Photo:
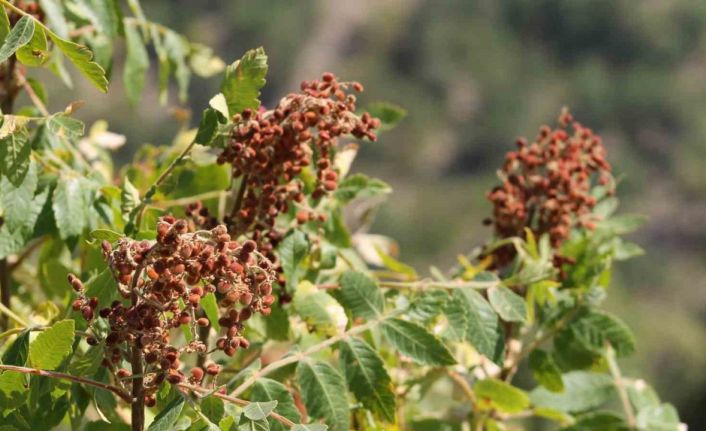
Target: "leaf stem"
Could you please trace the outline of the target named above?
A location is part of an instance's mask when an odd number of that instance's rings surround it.
[[[68,380],[107,390],[112,392],[128,403],[132,402],[131,396],[125,391],[117,387],[105,383],[63,373],[32,368],[20,366],[8,365],[4,365],[0,364],[0,370],[15,372],[53,378]]]

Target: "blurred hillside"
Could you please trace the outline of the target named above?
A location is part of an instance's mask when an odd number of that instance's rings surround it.
[[[410,116],[377,144],[365,144],[357,168],[392,183],[395,192],[383,208],[372,230],[398,238],[404,259],[418,265],[451,266],[456,255],[482,242],[490,232],[479,223],[490,211],[483,192],[494,182],[494,172],[517,135],[534,136],[539,125],[553,121],[562,106],[569,105],[578,119],[603,134],[617,175],[623,175],[620,191],[624,211],[648,214],[650,222],[633,237],[649,254],[618,267],[611,306],[638,332],[639,354],[626,368],[649,375],[666,399],[676,404],[693,430],[706,429],[706,418],[700,410],[706,401],[706,265],[706,42],[706,3],[682,0],[508,1],[432,0],[284,1],[144,1],[146,15],[187,35],[190,39],[211,45],[228,62],[249,48],[263,45],[270,56],[269,82],[263,100],[272,105],[276,96],[296,87],[300,80],[319,76],[325,69],[366,85],[364,101],[387,100],[406,107]],[[168,144],[179,124],[165,113],[154,109],[156,90],[151,87],[141,106],[135,108],[85,87],[83,93],[91,108],[78,113],[85,119],[107,118],[114,130],[127,131],[129,145],[118,154],[124,163],[141,143]],[[216,90],[218,80],[194,80],[191,104],[197,112]],[[57,110],[70,100],[57,97],[50,105]],[[121,64],[113,72],[119,78]]]

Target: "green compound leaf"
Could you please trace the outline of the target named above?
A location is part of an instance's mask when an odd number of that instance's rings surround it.
[[[296,407],[292,396],[288,389],[280,382],[266,378],[260,378],[255,382],[250,398],[251,400],[260,402],[269,401],[277,401],[276,412],[294,422],[298,422],[301,419],[300,414]],[[271,418],[267,418],[272,431],[287,431],[283,424]]]
[[[5,39],[4,42],[0,48],[0,63],[4,62],[10,58],[19,48],[30,42],[34,33],[35,27],[34,19],[28,16],[23,16],[15,25]]]
[[[184,402],[184,397],[179,396],[166,405],[164,409],[158,414],[150,425],[147,431],[170,431],[174,429],[174,425],[179,417],[183,408]]]
[[[503,355],[504,345],[504,337],[497,314],[484,298],[481,294],[471,289],[455,289],[454,296],[460,300],[466,314],[468,323],[468,330],[466,338],[474,347],[478,352],[484,355],[497,364],[501,364]]]
[[[59,181],[53,195],[52,206],[57,227],[62,239],[66,239],[70,237],[80,235],[85,227],[88,208],[88,203],[84,201],[84,185],[79,177],[71,177]]]
[[[288,234],[279,246],[279,252],[283,270],[289,286],[297,286],[302,272],[300,265],[306,256],[309,250],[309,241],[305,233],[299,230],[295,230]]]
[[[524,299],[508,288],[495,286],[488,289],[488,298],[490,303],[493,308],[503,320],[511,322],[526,322],[527,318],[527,308]]]
[[[278,403],[275,399],[274,401],[258,402],[252,402],[245,407],[243,411],[244,415],[249,419],[254,421],[258,421],[264,419],[274,410]]]
[[[381,326],[382,332],[390,343],[403,354],[408,356],[416,362],[422,364],[440,366],[452,365],[457,362],[445,345],[419,325],[399,319],[393,318],[384,321]]]
[[[225,76],[221,86],[221,91],[225,97],[228,107],[230,115],[234,115],[240,113],[246,109],[257,109],[260,105],[259,97],[261,88],[265,85],[265,78],[268,68],[267,57],[262,47],[256,49],[247,51],[243,57],[230,65],[226,69]]]
[[[27,174],[30,165],[31,143],[26,133],[20,131],[12,134],[5,137],[0,140],[0,175],[5,175],[14,186],[19,187]]]
[[[61,38],[53,33],[49,32],[49,36],[58,48],[69,60],[96,88],[105,93],[107,92],[109,82],[106,76],[105,70],[97,63],[92,61],[93,55],[91,51],[86,47]]]
[[[30,345],[29,350],[29,363],[34,368],[46,370],[54,370],[69,356],[72,351],[75,333],[75,324],[73,320],[68,319],[57,322],[48,329],[40,333]]]
[[[369,410],[391,423],[395,421],[395,398],[393,393],[391,380],[385,368],[382,360],[375,350],[360,338],[349,338],[340,343],[340,360],[349,387],[359,401]]]
[[[524,410],[530,406],[530,400],[526,392],[500,380],[489,378],[477,382],[473,388],[477,396],[490,402],[492,406],[503,412],[510,413],[516,413]]]
[[[123,79],[126,95],[130,103],[134,105],[140,100],[144,88],[146,73],[149,68],[149,58],[141,35],[136,26],[130,25],[125,25],[125,34],[127,53],[123,74]]]
[[[343,378],[336,369],[329,364],[318,360],[306,359],[298,364],[296,373],[303,400],[309,415],[312,419],[321,420],[328,425],[332,431],[349,431],[349,413],[346,386]]]
[[[377,318],[382,314],[384,306],[384,300],[381,292],[375,281],[360,272],[348,271],[341,277],[340,284],[341,301],[345,307],[351,311],[353,317],[361,317],[367,319],[373,319]]]

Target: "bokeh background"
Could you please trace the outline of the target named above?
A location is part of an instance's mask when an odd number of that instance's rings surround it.
[[[262,101],[272,105],[280,95],[298,87],[298,82],[329,70],[346,79],[363,81],[367,89],[362,102],[384,100],[404,106],[410,114],[398,128],[383,135],[379,143],[364,145],[356,169],[384,179],[396,190],[382,208],[372,230],[398,239],[402,258],[424,272],[431,263],[443,268],[454,264],[456,256],[483,242],[490,233],[480,222],[491,210],[483,195],[495,179],[494,172],[518,135],[533,137],[541,124],[553,122],[562,106],[569,105],[577,118],[603,135],[616,173],[623,178],[619,190],[623,212],[640,212],[650,219],[632,239],[647,249],[647,255],[618,266],[608,306],[636,330],[639,353],[624,364],[628,373],[648,376],[666,400],[675,404],[692,431],[706,428],[706,231],[706,2],[687,0],[456,0],[267,0],[235,1],[151,0],[142,2],[147,16],[184,34],[190,39],[210,45],[228,63],[250,48],[263,45],[269,55],[270,73]],[[140,106],[132,107],[120,96],[102,96],[86,85],[78,89],[90,108],[77,113],[85,120],[108,119],[112,129],[126,134],[129,142],[117,155],[119,163],[127,162],[143,143],[169,144],[180,124],[170,112],[181,105],[172,97],[166,109],[158,108],[155,71]],[[218,79],[193,81],[188,108],[199,113],[219,84]],[[49,105],[58,110],[71,101],[55,79],[59,95]],[[121,64],[115,64],[113,87],[120,87]]]

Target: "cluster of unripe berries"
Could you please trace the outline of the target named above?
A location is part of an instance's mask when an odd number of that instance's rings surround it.
[[[210,327],[211,323],[201,305],[204,296],[212,292],[216,296],[222,333],[215,346],[231,357],[239,347],[247,348],[249,344],[242,334],[244,322],[256,313],[269,314],[275,298],[272,294],[272,284],[276,276],[271,262],[259,252],[254,241],[248,240],[241,243],[232,239],[225,226],[220,225],[210,230],[190,232],[188,221],[166,216],[158,221],[156,241],[142,241],[126,238],[120,239],[114,248],[109,242],[102,242],[104,255],[117,280],[120,294],[130,302],[118,300],[98,311],[98,315],[108,321],[109,329],[104,340],[106,355],[104,364],[112,369],[117,368],[127,359],[123,346],[141,350],[146,367],[145,391],[152,394],[165,379],[172,383],[178,383],[185,379],[179,358],[182,353],[207,354],[207,340],[199,339],[197,327]],[[99,305],[97,298],[86,298],[80,280],[70,275],[68,280],[79,295],[73,306],[90,322],[95,316],[94,312]],[[170,331],[186,324],[194,339],[185,345],[175,346],[170,341]],[[201,383],[205,370],[193,369],[189,378],[192,383]],[[218,365],[212,364],[205,369],[206,374],[218,375]],[[88,344],[99,344],[94,336]]]
[[[230,142],[218,158],[218,162],[231,164],[233,178],[240,178],[244,185],[234,211],[226,221],[230,232],[235,235],[246,235],[256,241],[263,254],[274,260],[273,249],[282,238],[282,234],[275,229],[275,220],[279,214],[286,213],[295,201],[308,210],[300,211],[297,218],[300,224],[319,217],[308,209],[303,182],[296,178],[306,169],[310,169],[317,176],[311,195],[314,199],[318,199],[337,188],[338,176],[332,161],[338,138],[344,134],[376,141],[373,130],[379,127],[379,121],[367,113],[356,115],[356,97],[347,91],[363,91],[363,86],[356,82],[339,82],[333,74],[325,73],[321,80],[302,82],[300,93],[292,93],[282,99],[274,109],[256,111],[246,110],[233,120],[237,124],[232,133]]]
[[[559,118],[559,125],[556,130],[544,125],[535,140],[530,143],[524,138],[517,139],[517,151],[508,152],[499,175],[503,183],[490,191],[486,196],[493,204],[493,216],[486,222],[493,225],[498,238],[525,237],[525,228],[530,228],[537,237],[548,233],[553,248],[558,248],[568,237],[572,228],[579,226],[592,229],[596,220],[592,212],[597,200],[591,193],[593,187],[599,184],[609,188],[608,193],[612,193],[611,165],[605,160],[606,152],[600,137],[596,135],[589,129],[574,121],[568,110],[564,109]],[[497,249],[493,253],[495,267],[502,267],[514,259],[514,248],[510,246]]]

